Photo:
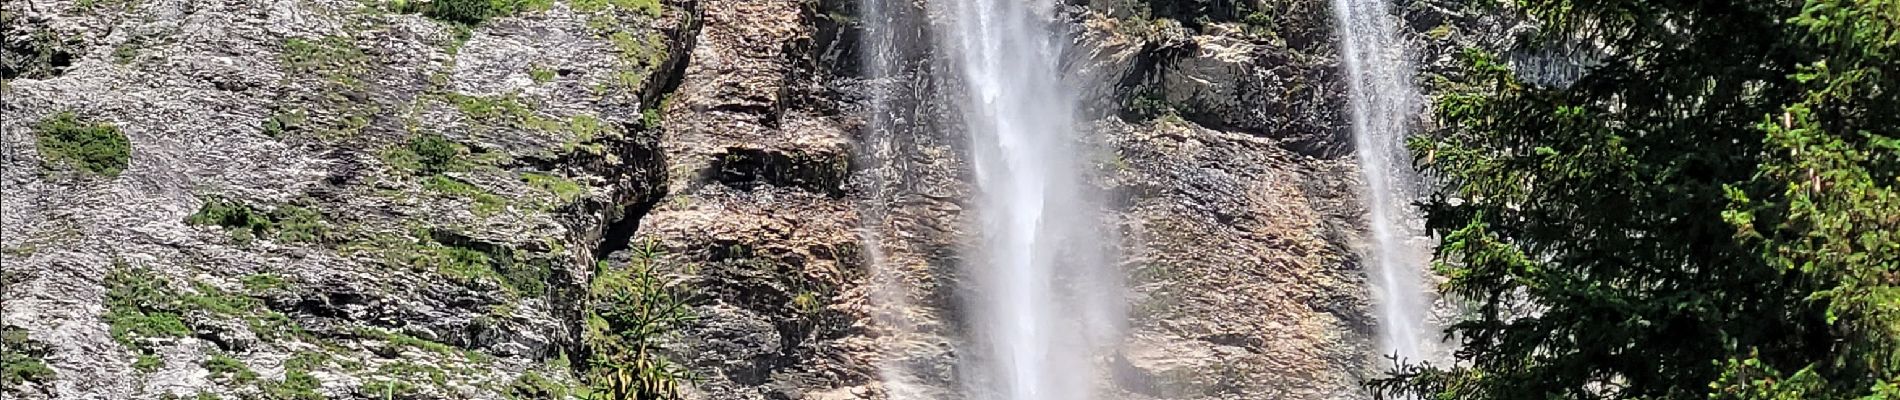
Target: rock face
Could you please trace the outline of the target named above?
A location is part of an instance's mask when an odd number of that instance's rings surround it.
[[[594,261],[614,223],[658,200],[666,177],[656,132],[642,126],[640,110],[653,100],[694,31],[691,3],[671,5],[663,12],[561,3],[531,6],[476,23],[441,21],[387,4],[350,2],[22,1],[5,3],[7,37],[49,37],[72,60],[7,78],[4,108],[4,323],[51,347],[43,359],[56,376],[9,387],[9,398],[152,398],[206,394],[235,398],[503,398],[572,379],[566,356],[577,348],[580,309]],[[42,121],[65,112],[122,133],[129,141],[129,168],[112,175],[90,173],[47,157]],[[9,46],[9,57],[45,49]]]
[[[681,393],[695,399],[958,398],[956,352],[961,334],[960,252],[975,242],[965,204],[971,196],[956,113],[940,102],[958,83],[938,76],[923,2],[899,5],[898,66],[886,80],[862,79],[865,31],[855,0],[532,0],[473,14],[444,11],[465,1],[17,0],[0,5],[4,173],[0,173],[0,297],[8,366],[45,365],[4,388],[6,398],[514,399],[577,396],[588,350],[585,334],[598,264],[624,264],[634,249],[658,249],[660,273],[685,296],[695,319],[660,338],[660,353],[697,376]],[[1118,353],[1101,363],[1110,371],[1109,399],[1360,399],[1355,382],[1374,371],[1366,293],[1354,246],[1362,224],[1325,1],[1271,0],[1257,17],[1182,23],[1156,17],[1147,2],[1101,0],[1062,8],[1076,40],[1069,58],[1087,92],[1091,134],[1130,284],[1131,329]],[[101,174],[47,142],[58,128],[119,134],[128,148],[124,170]],[[1403,7],[1418,34],[1475,20],[1461,7],[1420,1]],[[876,111],[891,128],[873,131]],[[1424,53],[1443,61],[1444,46]]]

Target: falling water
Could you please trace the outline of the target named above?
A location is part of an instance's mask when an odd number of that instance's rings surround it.
[[[950,17],[936,36],[966,93],[958,103],[971,144],[970,154],[978,195],[975,204],[983,239],[968,263],[968,277],[975,283],[970,301],[971,340],[978,350],[963,357],[971,372],[964,379],[971,398],[1011,400],[1085,400],[1093,397],[1092,352],[1118,331],[1122,321],[1120,299],[1116,275],[1107,259],[1099,214],[1082,175],[1075,123],[1078,94],[1064,79],[1059,63],[1066,37],[1051,27],[1051,0],[945,0],[932,3]]]
[[[861,59],[868,92],[866,126],[860,142],[860,173],[865,179],[865,203],[860,207],[861,235],[865,260],[871,273],[870,298],[876,306],[874,318],[885,331],[884,353],[879,365],[879,378],[890,400],[911,400],[931,398],[916,381],[915,372],[906,368],[907,359],[915,350],[916,342],[912,337],[919,334],[917,324],[913,319],[907,276],[889,252],[900,243],[886,243],[886,231],[891,228],[892,208],[898,193],[892,186],[901,184],[898,160],[903,149],[897,134],[901,120],[894,115],[893,97],[900,89],[900,61],[903,56],[896,35],[899,0],[860,0],[863,22]]]
[[[1379,344],[1383,353],[1414,361],[1431,356],[1435,342],[1426,319],[1432,305],[1421,285],[1421,254],[1408,240],[1414,237],[1412,210],[1405,203],[1412,199],[1414,176],[1404,144],[1408,122],[1416,113],[1419,97],[1412,83],[1413,69],[1405,55],[1405,47],[1397,33],[1397,21],[1385,0],[1333,0],[1341,41],[1341,55],[1348,74],[1352,129],[1361,169],[1367,185],[1366,204],[1372,236],[1371,274],[1379,326]]]

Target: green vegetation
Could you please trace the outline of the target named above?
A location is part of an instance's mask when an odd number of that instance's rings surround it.
[[[675,399],[680,397],[678,386],[682,380],[690,379],[690,373],[658,353],[655,342],[662,336],[694,319],[684,299],[660,277],[659,253],[655,244],[649,242],[637,252],[631,264],[624,267],[614,267],[603,262],[598,267],[589,289],[588,315],[583,334],[583,342],[592,355],[588,377],[592,394],[611,399]]]
[[[458,109],[471,118],[483,122],[494,122],[509,119],[514,120],[505,122],[517,123],[535,115],[534,110],[521,101],[517,95],[512,94],[496,96],[475,96],[452,93],[448,93],[448,98]]]
[[[372,380],[362,385],[362,389],[364,393],[372,395],[380,399],[402,399],[415,398],[421,390],[419,388],[403,380]]]
[[[434,175],[424,179],[423,188],[444,194],[469,199],[474,203],[473,212],[479,216],[492,215],[505,209],[508,202],[501,197],[486,190],[460,180],[442,175]]]
[[[201,364],[210,374],[212,380],[227,385],[253,385],[259,394],[244,398],[262,400],[322,400],[326,398],[319,391],[320,381],[308,372],[311,368],[320,366],[321,362],[310,353],[300,353],[285,363],[285,378],[281,381],[264,379],[241,361],[227,355],[219,353],[211,355]]]
[[[201,364],[210,374],[212,380],[227,384],[248,384],[257,380],[260,376],[241,361],[224,354],[212,354]]]
[[[511,94],[492,96],[475,96],[451,93],[446,96],[461,112],[485,127],[505,127],[547,132],[560,132],[564,128],[559,121],[543,117],[517,95]]]
[[[547,83],[553,81],[557,75],[556,71],[546,66],[537,64],[530,68],[529,74],[532,80],[537,83]]]
[[[279,112],[266,119],[262,124],[262,129],[265,134],[272,137],[279,138],[283,137],[285,133],[299,131],[307,128],[308,116],[304,110],[300,109],[295,109],[285,112]]]
[[[1199,29],[1207,24],[1238,21],[1248,18],[1262,18],[1256,10],[1258,0],[1138,0],[1136,14],[1144,18],[1162,18],[1178,21],[1190,29]],[[1305,7],[1315,7],[1320,6],[1316,4]]]
[[[670,93],[662,98],[658,103],[646,108],[642,110],[641,127],[648,130],[657,130],[663,128],[664,116],[665,110],[670,106],[672,99]]]
[[[313,91],[292,93],[300,98],[296,104],[315,105],[311,110],[296,108],[278,111],[263,123],[265,133],[274,137],[293,132],[311,132],[316,138],[339,139],[354,137],[370,124],[374,116],[382,111],[374,101],[363,101],[371,96],[367,82],[374,67],[372,60],[351,38],[342,36],[327,36],[313,40],[294,38],[286,39],[281,59],[288,79],[301,79],[305,77],[318,77],[324,82]]]
[[[402,170],[413,171],[419,175],[431,175],[452,172],[462,172],[470,170],[475,165],[470,162],[471,152],[469,148],[437,134],[421,134],[413,137],[403,146],[385,152],[382,157],[385,162]]]
[[[622,10],[633,11],[650,18],[657,18],[661,16],[663,9],[660,0],[575,0],[570,4],[577,10],[590,13],[603,11]]]
[[[135,0],[78,0],[74,2],[74,7],[76,11],[89,12],[100,11],[108,9],[124,11],[129,11],[135,8],[139,3]]]
[[[577,182],[560,176],[550,174],[529,172],[522,175],[523,180],[531,186],[550,193],[561,203],[570,203],[582,197],[587,193],[586,188]]]
[[[107,313],[105,317],[114,340],[147,356],[154,355],[145,338],[187,337],[195,333],[185,316],[196,315],[219,318],[234,318],[246,321],[253,333],[266,340],[307,336],[300,326],[284,314],[269,309],[256,298],[224,291],[206,283],[193,283],[191,291],[180,291],[169,286],[166,279],[146,269],[119,265],[109,272],[105,282],[107,289]],[[158,363],[157,358],[150,361],[140,358],[139,364]]]
[[[185,309],[207,311],[216,315],[241,318],[245,320],[253,332],[263,339],[274,339],[286,337],[297,337],[306,335],[301,327],[281,313],[267,309],[261,301],[250,296],[226,292],[214,286],[200,282],[192,284],[193,292],[182,294],[181,299]]]
[[[527,11],[545,11],[553,4],[553,0],[435,0],[427,2],[403,2],[392,4],[393,11],[405,13],[419,13],[430,18],[467,27],[479,24],[493,18],[508,16]]]
[[[503,395],[510,400],[568,399],[570,391],[568,386],[557,382],[533,371],[529,371],[520,375],[507,388]]]
[[[148,373],[154,372],[164,367],[165,363],[162,358],[155,355],[147,354],[140,354],[137,358],[133,365],[134,369],[141,372]]]
[[[261,212],[239,202],[218,198],[207,198],[200,210],[185,219],[187,223],[195,225],[214,225],[224,227],[232,238],[242,244],[259,237],[271,237],[287,243],[322,243],[333,239],[330,230],[320,213],[312,209],[291,205],[283,205],[268,213]]]
[[[156,397],[160,400],[222,400],[218,395],[207,392],[200,392],[190,397],[181,396],[169,393],[163,393]]]
[[[119,65],[127,65],[136,60],[138,47],[136,41],[127,41],[114,47],[112,54],[113,62]]]
[[[608,39],[613,43],[620,63],[619,70],[616,74],[616,82],[624,89],[630,92],[636,92],[643,87],[646,79],[663,65],[666,59],[668,49],[665,37],[657,32],[650,32],[642,36],[623,31],[617,31],[608,35]]]
[[[0,387],[14,388],[25,382],[46,382],[56,378],[57,374],[46,365],[44,360],[51,352],[50,348],[37,341],[30,339],[27,331],[17,327],[8,326],[0,330]]]
[[[1139,121],[1148,121],[1171,116],[1178,118],[1179,112],[1174,104],[1168,102],[1165,96],[1154,90],[1144,90],[1124,100],[1123,113],[1134,120]]]
[[[1900,399],[1900,112],[1900,77],[1893,68],[1900,49],[1900,6],[1884,0],[1825,0],[1684,2],[1523,0],[1516,7],[1545,25],[1531,46],[1565,39],[1600,47],[1602,56],[1582,79],[1562,86],[1522,80],[1494,55],[1466,51],[1464,69],[1446,77],[1454,85],[1437,106],[1445,129],[1413,141],[1420,159],[1442,185],[1424,206],[1433,236],[1441,238],[1436,266],[1449,280],[1443,290],[1472,304],[1470,311],[1447,328],[1460,342],[1455,365],[1407,365],[1370,385],[1388,398],[1484,399]]]
[[[620,127],[616,124],[607,123],[589,115],[575,115],[568,120],[567,128],[571,135],[562,148],[562,153],[572,153],[579,151],[598,156],[606,154],[606,147],[595,140],[610,137],[618,138],[624,136]]]
[[[314,74],[322,77],[341,88],[359,91],[365,89],[364,79],[371,67],[367,56],[352,39],[342,36],[327,36],[313,41],[294,37],[285,40],[282,60],[288,72],[294,74]]]
[[[385,151],[381,154],[384,162],[400,170],[423,176],[422,185],[425,189],[446,195],[470,199],[473,203],[472,211],[479,216],[488,216],[506,209],[508,203],[506,199],[487,190],[446,174],[456,172],[467,172],[493,162],[474,152],[466,146],[436,134],[422,134],[414,136],[406,145]]]
[[[327,398],[319,392],[321,382],[309,370],[320,367],[327,361],[328,357],[322,353],[306,352],[300,352],[285,362],[285,378],[280,381],[267,381],[259,382],[258,387],[263,394],[263,398],[269,400],[323,400]]]
[[[801,315],[810,316],[822,312],[825,306],[824,301],[817,292],[811,291],[801,291],[792,297],[789,304],[794,311]]]
[[[144,347],[142,339],[152,337],[188,337],[192,331],[177,312],[178,297],[175,291],[166,285],[165,280],[142,268],[119,266],[108,274],[105,283],[108,290],[106,301],[108,309],[105,318],[110,327],[111,337],[122,344],[140,351],[144,354],[151,354],[149,348]]]
[[[275,274],[266,273],[249,275],[240,280],[245,289],[253,293],[264,293],[284,289],[289,287],[288,282],[281,277]]]
[[[533,131],[556,135],[567,135],[560,152],[567,153],[582,151],[595,155],[604,155],[606,148],[595,140],[606,137],[619,137],[623,135],[619,127],[590,115],[576,115],[569,117],[565,123],[558,119],[543,116],[532,106],[515,94],[491,96],[473,96],[452,93],[445,95],[446,100],[482,128],[509,128]]]
[[[413,237],[387,236],[376,238],[370,243],[362,243],[345,246],[345,252],[353,248],[380,254],[388,265],[409,267],[413,270],[438,273],[460,283],[494,282],[511,296],[536,296],[544,294],[547,280],[555,263],[565,259],[565,255],[526,252],[503,246],[461,245],[445,244],[436,240],[427,232],[419,232]]]
[[[34,126],[39,154],[49,163],[61,163],[81,171],[107,177],[116,177],[129,166],[130,144],[126,136],[113,124],[86,121],[72,112],[61,112],[41,121]]]

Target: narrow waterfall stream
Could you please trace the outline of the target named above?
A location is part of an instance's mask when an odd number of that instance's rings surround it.
[[[1414,210],[1407,204],[1414,198],[1416,177],[1404,145],[1410,119],[1417,113],[1420,97],[1412,82],[1413,68],[1406,55],[1405,44],[1397,34],[1398,23],[1387,0],[1333,0],[1338,25],[1342,60],[1348,75],[1351,123],[1359,164],[1366,186],[1365,200],[1371,239],[1367,263],[1374,291],[1379,349],[1384,354],[1410,360],[1433,357],[1436,340],[1427,320],[1432,304],[1421,283],[1425,254],[1410,241],[1416,236]]]
[[[862,72],[869,85],[866,125],[860,141],[859,162],[865,180],[865,203],[860,206],[860,234],[871,282],[870,298],[877,307],[873,316],[885,332],[883,355],[878,366],[878,378],[890,400],[912,400],[932,398],[906,365],[908,355],[919,345],[913,338],[918,332],[916,316],[912,314],[912,292],[905,273],[893,258],[892,251],[902,243],[886,242],[899,190],[893,186],[903,185],[898,160],[911,150],[899,141],[900,119],[895,113],[895,96],[906,86],[899,82],[903,50],[899,46],[896,32],[902,0],[859,0],[864,26],[861,58]]]

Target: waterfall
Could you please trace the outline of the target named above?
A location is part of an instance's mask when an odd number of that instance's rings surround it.
[[[1065,80],[1059,64],[1068,38],[1052,26],[1055,4],[1048,0],[941,0],[931,4],[950,20],[933,24],[946,68],[964,92],[949,99],[960,108],[976,187],[975,214],[981,239],[964,263],[970,284],[967,319],[970,348],[959,357],[965,366],[964,385],[970,398],[1012,400],[1086,400],[1094,397],[1094,352],[1115,338],[1123,322],[1118,270],[1109,261],[1110,235],[1105,235],[1097,201],[1085,178],[1076,124],[1078,91]]]
[[[860,174],[865,180],[864,204],[860,207],[861,235],[865,262],[870,273],[870,299],[876,307],[872,317],[884,331],[884,352],[878,364],[880,381],[889,400],[911,400],[932,398],[917,381],[914,372],[906,368],[907,359],[915,351],[918,321],[913,320],[911,298],[906,272],[892,258],[892,247],[901,247],[901,243],[885,243],[886,231],[891,228],[893,203],[897,202],[898,191],[892,187],[903,184],[898,162],[903,146],[898,139],[899,119],[894,113],[893,96],[903,88],[899,81],[903,51],[899,47],[896,31],[900,0],[860,0],[860,8],[863,22],[861,62],[868,92],[866,107],[868,113],[859,151]]]
[[[1373,285],[1380,351],[1409,361],[1433,358],[1436,339],[1427,321],[1432,302],[1422,287],[1423,253],[1410,242],[1416,231],[1410,224],[1417,219],[1407,203],[1413,198],[1415,177],[1404,143],[1409,120],[1417,113],[1420,98],[1412,82],[1413,70],[1397,31],[1398,23],[1385,0],[1333,0],[1343,63],[1348,76],[1352,129],[1360,166],[1366,185],[1365,199],[1371,233],[1369,273]]]

